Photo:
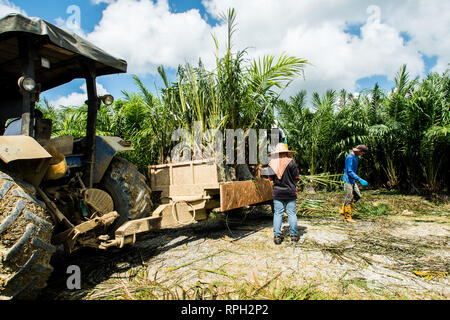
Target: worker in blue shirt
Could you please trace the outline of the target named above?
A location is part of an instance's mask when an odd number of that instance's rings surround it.
[[[355,221],[352,219],[351,212],[354,205],[361,197],[360,191],[356,183],[357,182],[361,183],[362,186],[367,186],[368,182],[361,178],[357,175],[358,163],[359,156],[361,156],[368,152],[368,147],[364,145],[359,145],[350,152],[347,156],[345,160],[345,167],[343,176],[342,180],[344,181],[344,193],[345,197],[344,204],[340,211],[340,212],[344,217],[345,221],[354,223]]]

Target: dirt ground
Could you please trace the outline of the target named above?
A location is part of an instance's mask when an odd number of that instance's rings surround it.
[[[338,213],[342,193],[299,194],[298,207],[299,243],[290,243],[287,219],[283,224],[284,242],[278,246],[273,243],[272,216],[268,205],[245,210],[244,214],[227,217],[217,217],[206,222],[172,230],[161,230],[140,236],[135,246],[121,250],[102,252],[83,250],[68,257],[58,253],[52,261],[55,270],[46,289],[42,292],[40,299],[96,300],[101,299],[445,299],[450,299],[449,277],[450,267],[450,206],[448,201],[436,203],[421,197],[363,191],[363,200],[357,205],[356,224],[345,223]],[[81,290],[69,290],[66,285],[67,269],[71,264],[81,267]]]

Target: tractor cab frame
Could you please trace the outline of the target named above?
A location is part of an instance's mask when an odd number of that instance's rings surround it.
[[[115,58],[77,35],[65,31],[41,19],[25,17],[19,14],[12,14],[0,20],[0,82],[2,97],[0,101],[0,134],[4,133],[6,120],[14,118],[21,118],[21,129],[19,134],[23,136],[0,137],[0,158],[6,163],[15,160],[47,159],[51,156],[42,148],[40,149],[36,142],[43,144],[50,139],[51,131],[51,121],[36,118],[35,104],[39,99],[40,93],[79,78],[85,79],[87,90],[87,103],[88,109],[86,134],[81,143],[81,147],[85,165],[83,172],[83,180],[86,186],[92,187],[94,182],[94,176],[96,141],[96,128],[97,112],[102,102],[112,103],[110,95],[99,97],[97,93],[96,78],[100,76],[127,72],[127,63],[123,60]],[[36,177],[35,173],[25,172],[23,177],[38,186],[41,181],[41,176]],[[13,155],[5,150],[14,150]],[[35,139],[28,139],[24,137],[30,137]],[[28,152],[33,148],[33,153]]]

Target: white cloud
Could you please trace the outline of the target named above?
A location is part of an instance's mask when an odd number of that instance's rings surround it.
[[[202,0],[203,4],[210,15],[217,18],[231,7],[237,10],[237,31],[234,36],[235,51],[248,48],[249,58],[256,58],[268,54],[279,55],[283,52],[308,59],[313,65],[306,67],[306,81],[296,81],[287,93],[291,94],[304,87],[310,92],[344,88],[353,92],[357,79],[385,74],[391,81],[402,64],[406,63],[411,77],[423,76],[425,71],[422,54],[438,56],[436,70],[443,71],[449,62],[450,48],[449,40],[450,2],[443,0],[436,1],[414,0],[408,2],[361,0],[282,0]],[[208,67],[213,67],[215,51],[211,34],[216,34],[222,46],[226,38],[226,28],[222,25],[211,27],[196,9],[181,13],[171,13],[167,0],[90,0],[95,3],[108,2],[102,19],[88,38],[102,48],[128,61],[130,73],[155,73],[158,65],[175,68],[186,61],[195,63],[200,56]],[[359,37],[345,32],[347,25],[362,25]],[[412,38],[407,43],[401,36],[404,31]]]
[[[415,48],[404,44],[397,30],[388,25],[382,23],[376,19],[368,19],[361,29],[361,37],[346,33],[334,24],[325,22],[316,28],[298,27],[287,32],[278,46],[291,54],[305,57],[314,65],[306,68],[306,81],[302,84],[297,82],[297,85],[305,88],[310,92],[314,91],[323,92],[328,89],[338,90],[344,88],[351,91],[355,91],[355,84],[358,79],[375,75],[387,75],[389,80],[393,80],[395,73],[404,62],[408,65],[408,71],[414,76],[422,74],[424,70],[424,65],[420,55]],[[293,94],[292,90],[287,93]]]
[[[59,97],[59,98],[53,101],[50,101],[50,104],[57,107],[57,108],[64,107],[70,107],[79,106],[77,107],[84,105],[86,100],[87,100],[87,88],[86,83],[83,83],[80,87],[80,88],[82,92],[74,92],[66,96]],[[97,92],[99,96],[102,95],[108,94],[108,92],[101,84],[97,82]]]
[[[157,66],[161,65],[174,68],[186,62],[196,63],[198,59],[204,52],[208,52],[213,58],[213,42],[210,34],[211,28],[201,16],[198,10],[194,9],[181,13],[172,13],[167,0],[159,0],[155,2],[148,0],[118,0],[111,2],[103,12],[103,17],[92,33],[88,34],[88,40],[114,55],[127,60],[129,67],[129,72],[141,74],[156,73]]]
[[[301,88],[321,92],[331,88],[337,90],[344,88],[353,92],[357,79],[385,74],[391,81],[402,64],[406,63],[411,77],[424,76],[425,68],[421,53],[430,50],[429,39],[437,36],[431,51],[441,57],[443,61],[448,61],[450,50],[444,42],[448,44],[449,18],[448,1],[433,1],[433,10],[425,8],[432,6],[426,1],[408,1],[407,5],[397,1],[376,1],[377,5],[372,5],[373,0],[344,0],[340,1],[326,0],[306,0],[301,2],[294,0],[277,1],[271,0],[248,0],[244,1],[230,0],[226,2],[218,0],[203,0],[208,12],[215,16],[231,7],[236,8],[238,25],[237,42],[240,47],[249,46],[257,49],[248,52],[254,57],[266,54],[279,54],[284,51],[289,54],[306,58],[314,65],[305,68],[306,81],[296,81],[287,93],[291,94]],[[360,37],[345,32],[347,25],[362,25]],[[413,38],[405,44],[400,32],[406,32]],[[415,21],[421,22],[419,27],[410,25]],[[419,42],[420,31],[424,35]],[[431,34],[427,30],[437,30]],[[432,29],[426,29],[433,24]]]
[[[0,18],[11,13],[19,13],[23,15],[27,15],[25,11],[15,5],[7,0],[0,0]]]
[[[424,54],[428,56],[438,56],[437,64],[432,71],[442,72],[449,68],[450,56],[450,1],[437,1],[418,0],[405,2],[397,8],[392,8],[393,3],[389,3],[386,9],[386,21],[398,30],[405,31],[411,36],[411,45]]]

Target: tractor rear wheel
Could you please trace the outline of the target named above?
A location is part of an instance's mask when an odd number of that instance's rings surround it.
[[[40,289],[44,288],[53,269],[50,265],[50,259],[56,248],[50,244],[53,228],[52,218],[45,209],[45,204],[35,199],[36,190],[32,185],[15,179],[4,173],[0,172],[0,299],[9,299],[14,298],[23,300],[34,299],[39,293]]]
[[[138,171],[137,167],[120,157],[114,157],[103,178],[100,184],[112,197],[114,204],[114,210],[118,212],[119,216],[114,223],[111,229],[114,231],[124,223],[128,221],[148,217],[151,213],[152,202],[151,201],[151,191],[146,182],[146,178]]]

